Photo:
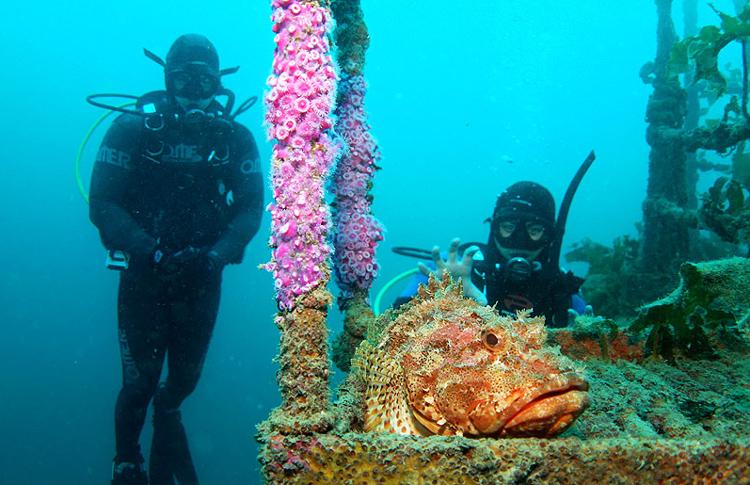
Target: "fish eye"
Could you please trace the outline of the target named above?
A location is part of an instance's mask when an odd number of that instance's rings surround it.
[[[500,343],[500,340],[496,334],[490,331],[485,331],[482,336],[482,341],[486,347],[490,350],[497,350]]]

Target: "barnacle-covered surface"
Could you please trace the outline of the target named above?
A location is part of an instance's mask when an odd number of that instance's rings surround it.
[[[361,289],[355,289],[350,298],[339,299],[339,306],[343,313],[344,317],[344,329],[333,342],[332,357],[333,362],[343,371],[348,372],[351,366],[351,359],[357,347],[365,337],[367,329],[367,324],[375,318],[368,301],[368,291]]]
[[[514,483],[552,483],[567,484],[602,483],[746,483],[750,474],[750,457],[747,440],[662,440],[627,438],[585,441],[574,438],[543,440],[529,438],[498,440],[435,436],[427,438],[386,434],[370,434],[350,433],[300,437],[276,435],[268,438],[261,462],[269,483],[282,483],[483,484]]]
[[[402,436],[393,433],[364,433],[366,384],[362,370],[356,365],[338,391],[333,428],[329,433],[308,434],[294,433],[294,422],[285,434],[267,428],[258,435],[264,446],[260,458],[265,478],[272,483],[428,483],[602,483],[632,483],[679,482],[750,483],[750,456],[747,432],[750,427],[750,359],[744,345],[717,346],[712,359],[693,359],[678,355],[672,364],[640,350],[644,343],[603,322],[583,320],[570,329],[548,329],[548,343],[560,345],[561,351],[584,363],[590,406],[565,433],[555,438],[472,438],[457,436]],[[372,323],[368,335],[378,336],[407,311],[388,312]],[[602,340],[608,341],[607,356],[602,353]]]
[[[280,391],[283,398],[281,406],[273,411],[269,419],[262,425],[277,432],[294,433],[323,432],[331,428],[332,418],[328,412],[330,396],[328,381],[329,371],[326,318],[328,308],[333,298],[325,288],[316,288],[299,300],[293,311],[281,312],[274,319],[281,332],[279,354],[277,358],[279,369],[277,376]]]
[[[745,438],[750,427],[750,359],[747,353],[742,353],[720,350],[714,360],[681,358],[670,364],[658,358],[649,358],[640,363],[623,360],[609,362],[598,359],[587,360],[587,377],[590,383],[590,407],[567,434],[589,441],[608,438],[622,438],[708,440],[725,440],[729,443]]]

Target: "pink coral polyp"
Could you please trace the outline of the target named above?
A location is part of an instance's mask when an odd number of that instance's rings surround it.
[[[297,111],[301,113],[303,113],[307,112],[310,106],[310,103],[308,99],[304,98],[298,98],[295,102],[294,106]]]
[[[297,126],[297,125],[296,121],[292,118],[286,118],[282,123],[283,127],[290,132],[294,131]]]
[[[282,126],[280,126],[276,128],[275,132],[275,136],[277,140],[282,141],[289,137],[289,130]]]
[[[296,236],[297,232],[296,228],[297,228],[296,222],[294,220],[290,220],[284,224],[279,228],[279,234],[284,241],[288,241],[292,239]]]
[[[307,122],[301,122],[297,127],[296,131],[299,136],[308,141],[313,137],[316,131],[314,125]]]
[[[294,86],[294,90],[297,95],[302,97],[306,97],[310,96],[313,92],[313,87],[311,83],[304,79],[300,79],[295,82]]]
[[[290,141],[290,145],[295,148],[301,149],[305,147],[306,146],[306,142],[304,138],[300,136],[296,135],[291,137]]]

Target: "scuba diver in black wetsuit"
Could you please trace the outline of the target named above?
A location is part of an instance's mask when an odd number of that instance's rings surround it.
[[[556,222],[554,198],[546,188],[534,182],[518,182],[507,188],[497,199],[493,214],[486,222],[490,222],[490,232],[487,244],[472,243],[461,245],[457,238],[450,243],[446,260],[442,257],[438,247],[433,248],[430,254],[434,267],[419,263],[422,279],[433,272],[448,272],[454,277],[462,280],[465,295],[483,304],[495,305],[500,312],[513,313],[521,309],[532,309],[534,315],[545,315],[547,326],[558,327],[567,325],[570,309],[578,314],[592,312],[578,292],[584,280],[569,271],[563,271],[559,264],[560,249],[569,207],[578,184],[594,159],[593,151],[582,165],[567,192]],[[394,306],[399,306],[410,299],[416,288],[416,281],[395,301]],[[424,258],[424,251],[411,248],[394,248],[397,253]]]
[[[166,91],[155,91],[137,99],[135,111],[91,103],[125,112],[114,121],[102,142],[93,171],[90,194],[90,218],[99,230],[104,245],[109,251],[111,264],[121,270],[118,299],[118,324],[123,380],[115,408],[116,453],[111,484],[148,484],[138,443],[149,402],[153,399],[153,438],[149,463],[150,484],[198,484],[179,410],[181,404],[196,388],[217,316],[223,266],[242,262],[245,247],[259,229],[263,207],[263,178],[259,169],[259,154],[251,132],[233,119],[241,110],[230,115],[234,94],[221,86],[221,76],[237,69],[219,70],[219,57],[212,43],[202,35],[190,34],[179,37],[170,48],[165,62],[146,50],[146,54],[164,67]],[[158,384],[166,355],[168,367],[166,382]],[[217,102],[216,96],[228,96],[226,106]]]

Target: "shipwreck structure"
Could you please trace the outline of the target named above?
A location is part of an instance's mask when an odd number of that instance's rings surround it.
[[[275,143],[272,164],[272,260],[264,266],[274,274],[279,311],[274,320],[281,332],[278,379],[283,403],[258,428],[261,470],[268,483],[599,483],[603,477],[618,483],[747,482],[750,476],[750,449],[746,431],[750,428],[750,362],[746,348],[718,345],[710,361],[682,359],[677,367],[652,356],[637,339],[609,321],[584,321],[571,329],[550,331],[550,340],[569,356],[584,361],[591,384],[591,408],[560,438],[471,439],[458,436],[417,437],[363,432],[362,399],[364,385],[353,371],[337,393],[336,401],[331,400],[327,313],[334,299],[326,287],[332,273],[340,286],[339,306],[345,313],[345,333],[337,339],[334,354],[338,365],[345,368],[374,317],[368,305],[368,291],[378,269],[374,259],[376,243],[382,238],[380,226],[370,213],[372,178],[377,168],[378,149],[370,133],[364,109],[364,66],[369,37],[358,0],[272,0],[272,19],[277,45],[266,100],[268,130]],[[683,167],[686,158],[673,147],[657,143],[653,153]],[[682,101],[678,88],[658,78],[656,94]],[[324,199],[327,182],[336,199],[333,212]],[[346,146],[332,140],[327,130],[336,129]],[[665,199],[680,206],[687,203],[680,194]],[[337,246],[332,268],[330,240]],[[736,274],[747,275],[744,261]],[[669,31],[662,19],[659,33]],[[330,181],[335,160],[340,160]]]

